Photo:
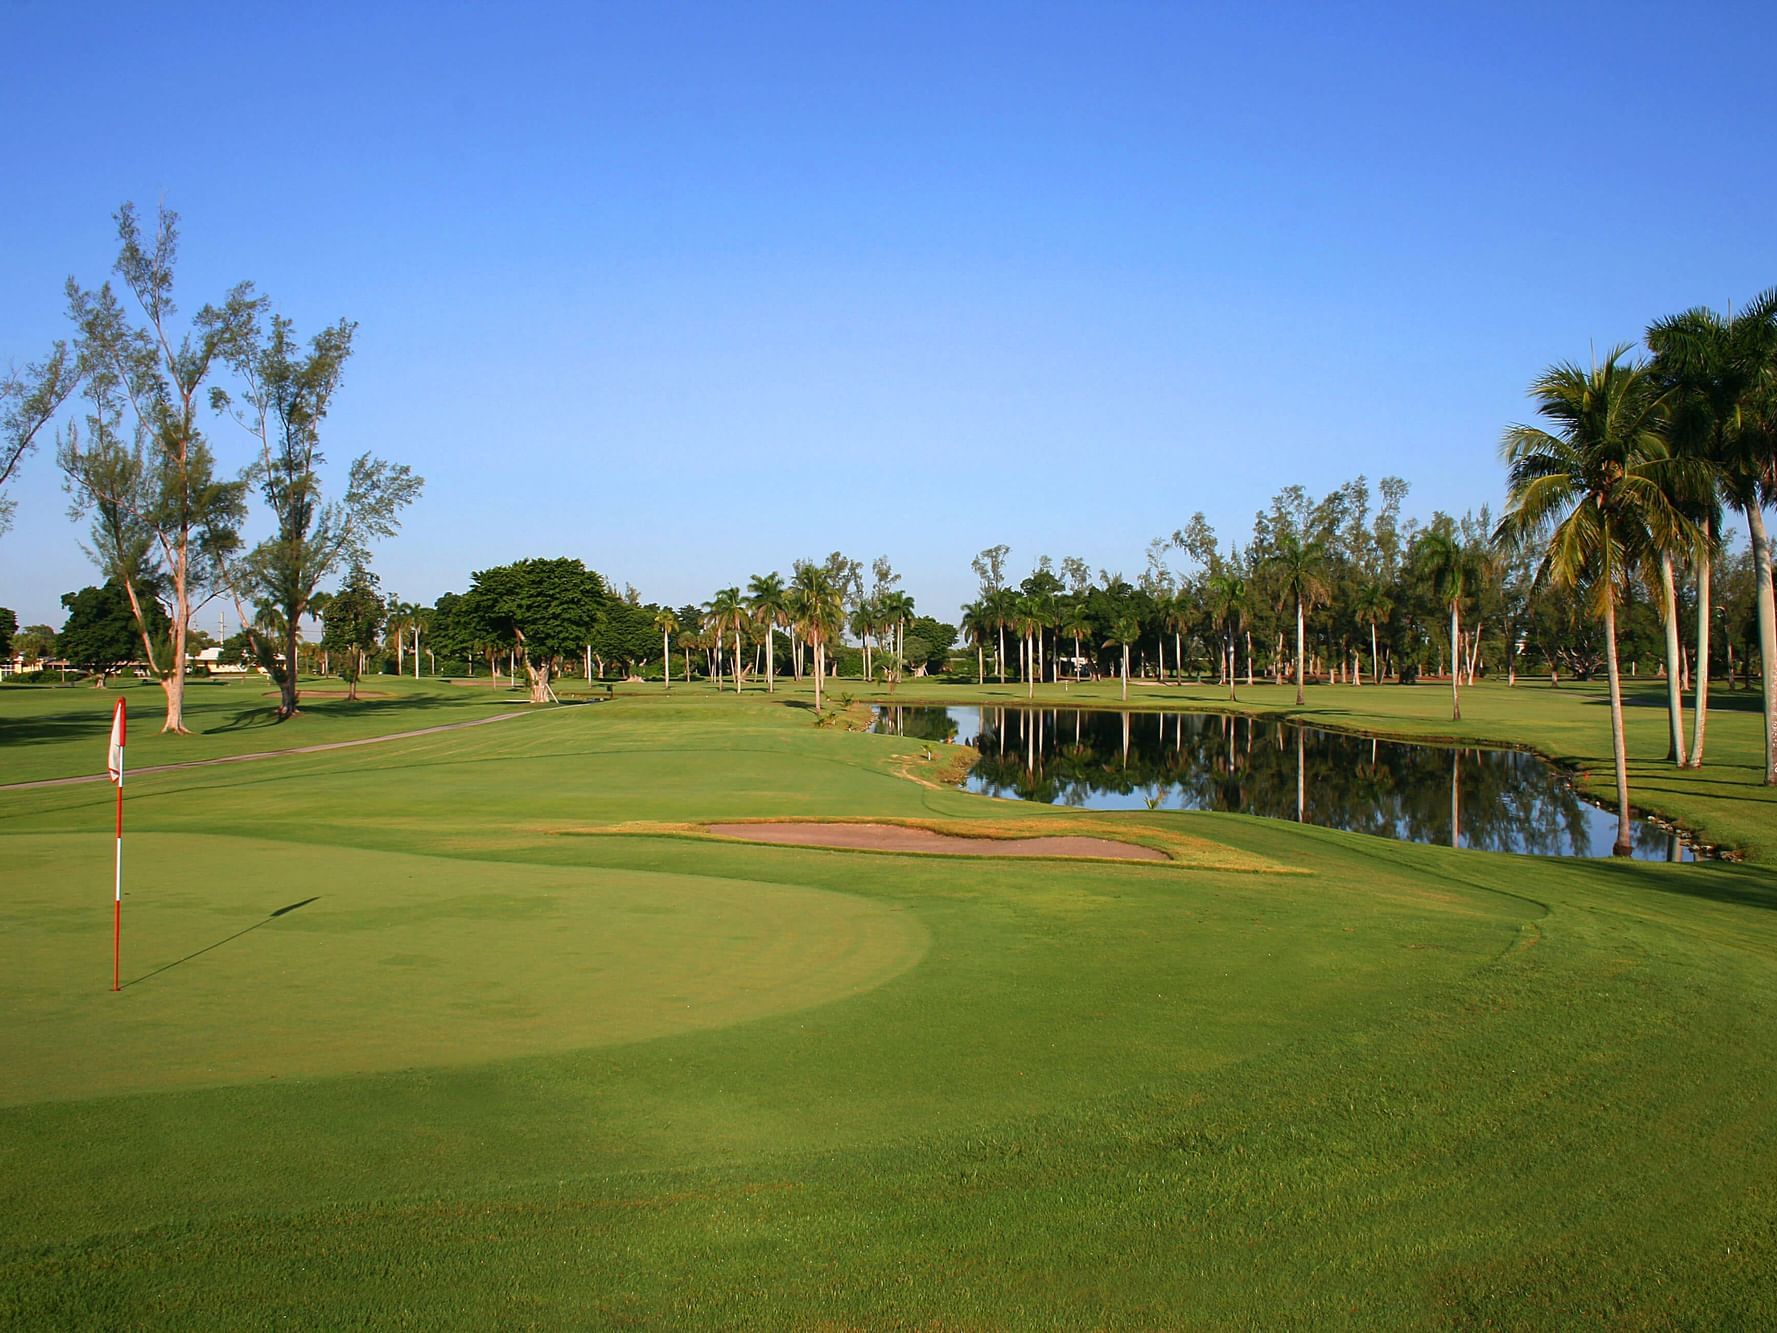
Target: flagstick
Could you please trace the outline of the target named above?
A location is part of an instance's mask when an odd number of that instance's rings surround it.
[[[119,771],[116,789],[116,840],[114,888],[114,993],[120,989],[121,893],[121,866],[123,819],[122,762],[121,752],[118,761]]]

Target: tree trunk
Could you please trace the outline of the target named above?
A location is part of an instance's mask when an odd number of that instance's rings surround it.
[[[1710,636],[1712,557],[1710,549],[1710,522],[1706,516],[1703,523],[1702,553],[1697,575],[1698,603],[1698,621],[1694,741],[1688,767],[1700,770],[1704,754],[1710,668]]]
[[[818,712],[822,705],[822,698],[823,678],[825,673],[824,642],[817,639],[813,646],[813,653],[815,688],[815,704]]]
[[[978,686],[984,686],[984,646],[978,639],[977,646],[978,668]]]
[[[663,630],[663,680],[665,690],[670,691],[670,643],[668,633]]]
[[[1303,706],[1305,702],[1304,622],[1305,618],[1303,602],[1298,598],[1296,622],[1296,706]]]
[[[1605,604],[1606,650],[1611,709],[1613,750],[1618,802],[1618,834],[1612,849],[1613,856],[1630,856],[1633,848],[1630,815],[1626,747],[1618,655],[1614,593],[1613,589]]]
[[[1450,603],[1452,652],[1451,679],[1453,699],[1452,721],[1461,721],[1459,687],[1461,671],[1460,651],[1459,604],[1455,599]]]
[[[998,678],[998,683],[1003,686],[1005,682],[1004,667],[1005,646],[1004,637],[1004,626],[1000,625],[998,629],[998,650],[996,656],[996,671]]]
[[[1227,640],[1227,649],[1224,662],[1230,701],[1238,701],[1236,687],[1237,673],[1236,640],[1234,636],[1230,635]]]
[[[298,617],[293,617],[285,627],[284,641],[285,661],[282,675],[279,681],[280,699],[278,714],[279,720],[285,720],[296,715],[299,701],[297,685],[297,643]]]
[[[527,656],[524,663],[530,683],[530,695],[529,702],[533,704],[542,704],[549,701],[550,668],[547,661],[540,665],[534,665]]]
[[[1681,654],[1673,560],[1670,552],[1662,551],[1659,560],[1665,645],[1669,731],[1669,747],[1667,760],[1684,767],[1686,750],[1680,671]]]
[[[1764,723],[1763,779],[1766,785],[1777,785],[1777,602],[1774,598],[1770,542],[1756,498],[1747,511],[1755,566],[1758,626],[1760,649]]]
[[[733,669],[735,692],[739,694],[742,688],[741,682],[742,660],[740,635],[737,623],[734,633],[734,660]]]
[[[1129,645],[1124,644],[1122,650],[1122,699],[1127,702],[1128,696],[1129,672]]]

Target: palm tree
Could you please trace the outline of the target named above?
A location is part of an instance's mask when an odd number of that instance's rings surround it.
[[[991,616],[981,598],[962,606],[962,629],[977,653],[978,667],[978,685],[984,684],[984,647],[992,626]]]
[[[1499,525],[1498,539],[1535,541],[1543,547],[1539,575],[1559,587],[1588,589],[1593,610],[1603,620],[1620,825],[1612,853],[1627,856],[1632,850],[1627,766],[1615,611],[1639,558],[1653,543],[1682,533],[1688,525],[1660,484],[1659,472],[1670,455],[1660,422],[1664,395],[1645,365],[1627,361],[1627,345],[1612,349],[1604,364],[1588,372],[1569,362],[1550,367],[1530,387],[1538,412],[1554,430],[1518,424],[1506,431],[1501,448],[1508,466],[1509,509]]]
[[[1416,566],[1431,588],[1434,595],[1450,613],[1451,680],[1453,703],[1452,721],[1460,721],[1461,638],[1460,633],[1460,609],[1478,580],[1475,557],[1453,532],[1435,528],[1421,534],[1414,557]]]
[[[397,675],[403,674],[405,654],[405,634],[412,625],[414,616],[419,609],[418,605],[391,598],[387,603],[386,618],[386,635],[394,641],[397,651]]]
[[[1071,636],[1074,643],[1075,671],[1078,675],[1079,660],[1083,657],[1080,640],[1093,632],[1087,601],[1084,597],[1070,598],[1061,608],[1058,624],[1058,633]]]
[[[1235,666],[1235,647],[1238,635],[1247,622],[1251,609],[1250,595],[1246,581],[1230,567],[1225,567],[1210,575],[1206,587],[1211,614],[1215,621],[1224,627],[1226,648],[1225,657],[1230,701],[1237,701]]]
[[[719,665],[720,643],[723,634],[732,630],[734,643],[733,677],[736,694],[741,691],[741,673],[742,661],[740,635],[742,626],[748,621],[747,609],[737,586],[717,591],[706,609],[706,627],[714,638]]]
[[[880,595],[876,600],[879,618],[878,623],[885,629],[892,625],[894,632],[892,649],[900,658],[905,656],[905,625],[914,616],[915,606],[914,599],[904,591],[889,591]]]
[[[1034,687],[1036,675],[1040,667],[1037,659],[1040,654],[1039,639],[1043,624],[1042,606],[1036,594],[1021,594],[1015,601],[1012,613],[1012,623],[1022,640],[1022,658],[1027,687],[1027,698],[1034,698]]]
[[[984,600],[998,636],[998,643],[996,655],[996,673],[1000,684],[1005,684],[1005,630],[1012,621],[1018,594],[1013,588],[998,588],[987,594]]]
[[[661,632],[663,645],[663,672],[664,688],[670,692],[670,637],[680,629],[678,620],[671,609],[663,608],[656,612],[653,618],[654,627]]]
[[[1307,608],[1325,603],[1331,595],[1326,575],[1325,553],[1320,543],[1313,541],[1303,542],[1295,533],[1284,533],[1275,539],[1274,548],[1263,562],[1276,578],[1283,601],[1293,600],[1296,608],[1296,662],[1297,706],[1305,705],[1305,613]]]
[[[815,703],[817,710],[822,706],[822,693],[825,670],[825,646],[844,616],[842,592],[825,568],[805,561],[797,566],[791,586],[795,594],[800,631],[812,649],[815,684]]]
[[[859,637],[863,653],[865,680],[873,680],[874,658],[872,650],[872,637],[878,629],[881,618],[880,611],[874,599],[864,598],[856,605],[849,619],[848,626],[851,632]]]
[[[1377,638],[1377,625],[1391,619],[1393,604],[1380,580],[1368,580],[1360,587],[1354,602],[1354,614],[1358,624],[1368,624],[1372,640],[1372,675],[1375,683],[1381,684]]]
[[[1175,676],[1182,683],[1183,677],[1182,638],[1191,625],[1192,615],[1190,595],[1185,587],[1180,587],[1162,606],[1165,627],[1171,631],[1175,640]]]
[[[768,693],[774,693],[774,634],[776,629],[788,622],[787,590],[780,575],[774,571],[767,575],[755,575],[749,581],[747,602],[754,624],[762,627],[765,635]]]
[[[1647,331],[1647,343],[1655,354],[1654,372],[1673,393],[1674,451],[1700,465],[1690,481],[1704,480],[1746,516],[1757,570],[1759,630],[1763,660],[1777,662],[1777,614],[1771,594],[1771,551],[1760,508],[1777,496],[1777,455],[1773,454],[1772,383],[1777,377],[1777,289],[1768,289],[1732,318],[1701,306],[1655,323]],[[1704,751],[1709,663],[1711,557],[1716,525],[1711,494],[1700,507],[1701,549],[1697,556],[1698,626],[1696,729],[1688,766],[1700,767]],[[1777,671],[1763,672],[1767,784],[1777,781]]]
[[[1141,626],[1138,617],[1131,611],[1121,611],[1112,616],[1109,628],[1109,636],[1103,646],[1121,645],[1122,650],[1121,659],[1122,699],[1128,700],[1130,646],[1141,637]]]
[[[430,629],[432,618],[432,609],[417,604],[412,610],[410,624],[413,633],[414,679],[419,679],[421,674],[420,667],[421,650],[420,645],[422,634]]]

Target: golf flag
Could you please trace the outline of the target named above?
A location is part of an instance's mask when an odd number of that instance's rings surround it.
[[[120,696],[115,703],[107,760],[108,777],[116,786],[114,901],[114,993],[120,989],[121,918],[121,865],[123,818],[124,753],[126,732],[126,700]]]
[[[115,703],[108,753],[108,775],[111,781],[121,787],[123,780],[123,771],[126,725],[126,707],[124,698],[119,697]]]

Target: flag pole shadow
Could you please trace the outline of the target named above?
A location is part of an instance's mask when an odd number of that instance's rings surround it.
[[[219,948],[267,925],[279,918],[317,901],[319,894],[272,911],[267,917],[224,938],[122,984],[118,989],[125,989],[143,982]]]

